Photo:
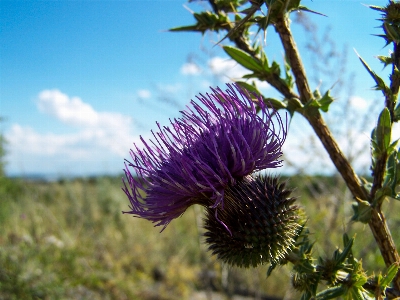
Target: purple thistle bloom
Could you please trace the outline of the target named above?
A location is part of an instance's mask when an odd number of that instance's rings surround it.
[[[198,204],[215,209],[215,215],[217,219],[217,208],[223,209],[224,199],[224,190],[251,173],[268,168],[275,168],[281,165],[282,146],[286,138],[287,128],[278,113],[274,111],[278,127],[273,123],[271,115],[261,96],[249,92],[234,84],[227,84],[228,88],[224,93],[220,88],[212,89],[212,94],[200,95],[197,102],[192,100],[191,106],[181,113],[183,117],[170,121],[171,127],[162,127],[157,123],[159,131],[153,134],[154,140],[148,143],[141,137],[145,148],[141,149],[135,144],[131,152],[132,162],[126,160],[124,169],[128,184],[124,181],[124,191],[129,198],[131,211],[125,212],[151,221],[164,228],[174,219],[180,216],[191,205]],[[256,104],[260,107],[261,115],[257,115]],[[134,171],[132,175],[130,168]]]

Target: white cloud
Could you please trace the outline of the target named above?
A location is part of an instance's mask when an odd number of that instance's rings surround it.
[[[186,75],[197,75],[201,73],[201,69],[200,68],[197,64],[193,63],[185,63],[181,68],[180,70],[181,74]]]
[[[209,66],[213,75],[223,78],[227,77],[233,79],[237,79],[250,72],[238,64],[234,61],[233,60],[220,57],[213,57],[208,63]]]
[[[147,99],[151,97],[151,92],[148,90],[142,89],[143,90],[139,90],[137,93],[138,97],[142,99]]]
[[[265,90],[270,88],[271,87],[269,83],[265,81],[263,81],[255,80],[257,88],[260,90]]]
[[[132,126],[132,121],[130,117],[119,113],[107,112],[96,112],[91,105],[82,101],[79,97],[71,97],[57,90],[45,90],[39,93],[37,104],[39,111],[51,115],[63,123],[84,129],[94,135],[100,135],[104,136],[109,135],[118,135],[120,131],[125,132]]]
[[[96,126],[99,121],[99,116],[89,104],[83,102],[80,98],[76,97],[69,98],[66,94],[64,94],[58,90],[54,89],[55,90],[45,90],[39,93],[37,104],[38,107],[41,112],[51,115],[55,117],[64,123],[72,125],[83,126]]]
[[[361,97],[357,96],[352,96],[350,99],[350,105],[359,110],[363,110],[367,109],[369,105],[367,100]]]
[[[37,106],[40,111],[54,117],[61,122],[68,125],[72,125],[72,132],[67,134],[59,134],[52,132],[52,128],[48,128],[48,132],[40,133],[33,128],[14,123],[9,131],[5,133],[8,144],[10,156],[8,160],[10,164],[23,161],[29,165],[28,161],[41,161],[43,165],[51,161],[56,164],[61,161],[65,164],[68,160],[72,164],[78,164],[83,161],[91,161],[95,164],[96,160],[121,159],[121,170],[123,166],[123,158],[128,158],[130,149],[135,141],[139,140],[137,135],[133,135],[132,119],[128,116],[113,112],[98,112],[89,104],[76,97],[70,97],[57,90],[44,90],[38,96]],[[30,169],[27,165],[23,169]]]

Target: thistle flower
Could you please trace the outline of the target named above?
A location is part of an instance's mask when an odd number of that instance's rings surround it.
[[[225,202],[224,197],[225,191],[256,171],[268,168],[275,168],[281,165],[282,146],[286,138],[287,126],[276,112],[276,125],[261,96],[252,94],[235,84],[229,85],[225,92],[218,88],[212,90],[212,94],[200,95],[181,113],[181,117],[170,122],[170,127],[162,127],[157,123],[159,132],[152,132],[155,140],[147,142],[141,137],[144,148],[139,148],[136,144],[130,153],[132,160],[125,162],[125,173],[128,184],[124,181],[124,190],[130,201],[130,211],[125,212],[151,221],[164,228],[174,219],[180,216],[190,205],[199,204],[214,212],[214,217],[218,220],[218,212],[224,211]],[[260,109],[261,115],[257,114],[256,104]],[[228,231],[230,230],[221,223]]]
[[[219,220],[216,220],[211,209],[207,207],[205,216],[206,241],[210,251],[227,264],[242,267],[256,266],[268,262],[274,265],[279,264],[294,247],[296,239],[302,228],[297,206],[293,205],[295,198],[290,197],[291,191],[285,188],[285,183],[278,183],[278,178],[267,176],[263,177],[259,176],[255,177],[248,176],[226,190],[224,200],[224,209],[218,213]],[[222,224],[228,227],[230,232],[225,231]]]

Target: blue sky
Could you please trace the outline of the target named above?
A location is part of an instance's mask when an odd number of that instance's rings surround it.
[[[173,33],[165,31],[172,27],[191,24],[195,21],[184,5],[199,11],[199,5],[189,4],[185,0],[136,1],[6,1],[0,0],[0,115],[5,118],[0,127],[8,141],[7,174],[23,176],[32,174],[71,175],[115,174],[123,170],[123,159],[129,157],[129,148],[142,135],[148,138],[157,121],[166,126],[169,119],[179,116],[179,112],[198,92],[207,92],[209,86],[221,85],[243,75],[243,70],[230,61],[218,46],[213,47],[213,43],[222,37],[189,33]],[[381,66],[372,56],[389,53],[382,40],[370,35],[379,33],[377,18],[379,14],[362,5],[360,1],[315,0],[302,2],[309,8],[327,14],[328,18],[311,14],[307,15],[320,29],[320,39],[327,26],[331,27],[330,36],[340,52],[345,46],[347,54],[347,69],[355,74],[351,95],[353,107],[365,113],[371,103],[380,99],[380,95],[371,90],[373,83],[361,66],[353,48],[386,78]],[[288,162],[306,163],[309,158],[303,153],[299,161],[299,150],[310,133],[308,125],[298,118],[292,122],[287,147]],[[292,28],[304,58],[308,74],[314,58],[308,55],[304,46],[308,38],[299,25],[293,23]],[[270,59],[282,60],[282,50],[274,32],[271,28],[267,34],[266,51]],[[363,147],[373,125],[368,123],[356,144]],[[330,87],[338,79],[321,76],[322,87]],[[261,89],[268,95],[277,95],[266,84]],[[352,148],[347,140],[339,138],[345,148]],[[385,5],[386,1],[372,1],[368,4]],[[338,98],[337,109],[341,105]]]

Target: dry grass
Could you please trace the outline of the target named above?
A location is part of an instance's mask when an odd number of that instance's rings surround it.
[[[230,268],[222,265],[208,253],[202,242],[201,209],[197,207],[191,208],[180,218],[172,222],[162,233],[149,222],[121,214],[122,210],[128,209],[128,201],[120,188],[120,178],[98,178],[47,183],[43,182],[4,181],[0,190],[0,299],[195,299],[201,290],[206,296],[216,292],[225,300],[235,294],[249,294],[256,299],[254,295],[272,295],[296,300],[299,296],[290,288],[290,267],[282,267],[273,272],[270,278],[266,278],[267,266],[249,270]],[[347,203],[348,199],[324,190],[311,194],[312,188],[305,182],[295,191],[310,218],[308,224],[318,245],[315,249],[316,254],[329,255],[335,250],[335,245],[341,245],[341,236],[345,227],[351,233],[358,231],[354,252],[363,256],[365,267],[382,268],[382,263],[368,229],[359,224],[353,225],[348,222],[351,216]],[[399,215],[393,207],[389,213],[398,219],[391,219],[392,229],[399,225]],[[310,178],[310,183],[322,183],[322,179]],[[291,185],[300,185],[295,179],[291,179]],[[336,187],[334,183],[325,183],[329,188]],[[395,239],[400,240],[399,232]]]

